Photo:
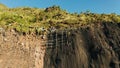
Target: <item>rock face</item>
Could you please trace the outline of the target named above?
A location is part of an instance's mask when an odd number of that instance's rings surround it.
[[[45,51],[44,62],[44,68],[120,68],[120,24],[112,23],[94,23],[96,24],[87,25],[89,26],[84,26],[78,29],[72,30],[62,31],[54,32],[48,35],[47,46]]]
[[[92,24],[79,27],[81,28],[75,29],[64,30],[60,31],[52,32],[47,35],[47,39],[41,39],[41,37],[36,35],[21,35],[17,34],[14,30],[5,31],[3,28],[0,28],[0,68],[120,68],[120,24],[114,23],[96,23]]]
[[[43,46],[44,46],[45,41],[43,41],[39,36],[29,35],[25,35],[27,36],[20,35],[13,31],[14,30],[8,31],[4,31],[3,28],[0,32],[0,68],[43,68],[43,59],[45,50]]]

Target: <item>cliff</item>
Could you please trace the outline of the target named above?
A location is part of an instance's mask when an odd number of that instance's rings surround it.
[[[20,35],[13,30],[6,31],[2,30],[0,32],[0,68],[43,68],[43,60],[45,49],[44,45],[45,41],[40,38],[40,36],[30,35]]]
[[[120,24],[110,23],[95,23],[97,24],[93,24],[86,26],[84,26],[80,28],[72,30],[62,31],[52,33],[49,35],[48,36],[48,49],[47,47],[45,51],[44,64],[44,68],[120,68],[119,63],[120,65],[120,52],[119,54],[120,48]]]
[[[112,23],[108,22],[110,23],[96,23],[88,25],[83,26],[76,29],[57,30],[48,34],[47,33],[46,39],[42,39],[40,35],[21,35],[17,33],[13,30],[9,30],[7,31],[1,30],[0,33],[0,67],[3,68],[9,67],[14,68],[119,68],[120,60],[120,52],[119,54],[120,48],[120,24],[118,23]]]
[[[68,13],[67,11],[63,10],[58,6],[54,6],[46,8],[47,9],[31,8],[27,7],[17,8],[7,8],[4,4],[0,4],[0,54],[0,68],[120,68],[120,19],[120,15],[114,14],[116,13],[106,14],[100,14],[88,12],[80,13],[81,14],[73,13]]]

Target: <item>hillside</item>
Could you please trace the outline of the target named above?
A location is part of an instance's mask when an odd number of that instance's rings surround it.
[[[80,27],[84,25],[87,25],[93,23],[108,22],[119,23],[120,21],[120,15],[114,14],[116,13],[106,14],[100,14],[92,13],[88,11],[80,13],[81,14],[73,13],[68,13],[67,11],[63,10],[58,6],[51,6],[53,7],[49,7],[45,9],[33,8],[26,7],[20,8],[13,8],[1,9],[0,12],[0,27],[5,29],[6,30],[13,29],[17,32],[27,34],[36,33],[40,33],[42,27],[43,28],[46,30],[48,30],[52,27],[55,27],[57,29],[64,29],[68,28],[67,29]],[[5,6],[1,4],[0,7],[5,8],[6,8]]]
[[[3,4],[0,3],[0,10],[7,9],[8,7]]]
[[[14,8],[8,8],[5,6],[1,4],[0,7],[2,7],[2,9],[0,9],[0,68],[120,68],[120,15],[114,14],[116,13],[106,14],[100,14],[89,12],[91,11],[81,12],[80,14],[76,13],[70,13],[62,9],[58,6],[54,6],[43,9],[37,8],[24,7]]]

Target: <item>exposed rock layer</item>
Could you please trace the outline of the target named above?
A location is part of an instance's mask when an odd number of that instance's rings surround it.
[[[0,68],[43,68],[43,59],[45,50],[43,46],[44,46],[45,41],[40,38],[40,36],[29,35],[23,36],[24,35],[20,35],[17,33],[13,31],[15,30],[7,31],[1,30],[0,35]]]
[[[71,30],[58,32],[54,32],[48,35],[48,46],[45,53],[44,62],[44,68],[120,68],[120,24],[110,23],[95,23],[97,24],[93,24],[86,26],[84,26],[80,28],[75,30]]]
[[[0,68],[120,68],[120,28],[120,24],[114,23],[96,23],[84,26],[83,26],[77,29],[66,30],[53,32],[49,34],[48,33],[47,40],[40,39],[42,38],[40,36],[30,35],[25,35],[25,36],[17,34],[17,33],[13,31],[15,30],[5,31],[2,29],[0,29]],[[46,46],[45,45],[46,42]]]

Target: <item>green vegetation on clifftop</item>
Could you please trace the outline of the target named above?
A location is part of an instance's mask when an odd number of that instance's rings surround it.
[[[59,29],[69,28],[73,27],[71,28],[79,27],[83,25],[86,25],[92,23],[108,22],[119,23],[120,21],[120,15],[116,15],[115,13],[107,14],[100,14],[92,13],[88,11],[78,14],[76,13],[68,13],[67,11],[63,10],[58,6],[54,6],[46,8],[47,9],[31,8],[27,7],[19,8],[8,8],[5,6],[1,4],[0,7],[1,8],[0,11],[0,28],[3,28],[7,30],[9,29],[13,29],[17,31],[17,32],[24,33],[29,33],[27,34],[33,33],[40,32],[40,30],[41,28],[48,29],[52,27],[56,27],[54,28]]]

